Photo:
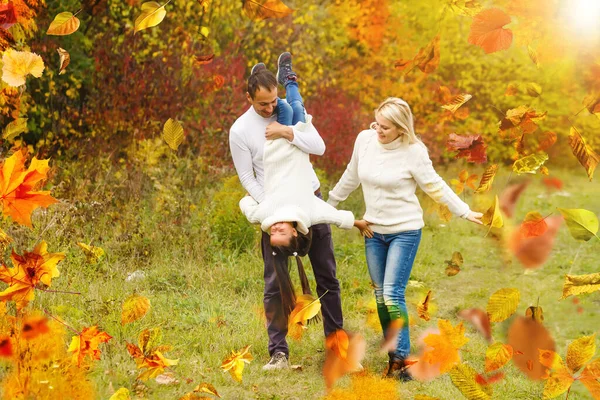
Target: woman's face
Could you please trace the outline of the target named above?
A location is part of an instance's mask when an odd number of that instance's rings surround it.
[[[292,237],[297,237],[298,235],[297,231],[290,222],[279,222],[272,225],[270,229],[270,244],[273,246],[288,246],[290,243]]]
[[[379,142],[383,144],[387,144],[393,141],[399,137],[402,133],[392,122],[381,116],[377,114],[376,119],[375,130],[377,131],[378,137]]]

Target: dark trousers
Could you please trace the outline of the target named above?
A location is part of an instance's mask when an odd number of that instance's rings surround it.
[[[317,293],[319,297],[326,293],[321,299],[321,311],[323,316],[324,332],[326,336],[335,331],[343,328],[343,322],[339,281],[336,277],[336,266],[331,235],[331,227],[327,224],[318,224],[312,226],[313,231],[312,244],[308,255],[311,262],[317,285]],[[289,357],[289,348],[286,340],[287,330],[287,316],[283,312],[279,288],[274,267],[273,251],[270,245],[270,236],[263,231],[261,243],[262,253],[264,264],[264,277],[265,285],[263,302],[267,321],[267,328],[269,339],[268,349],[271,356],[277,352],[283,352]]]

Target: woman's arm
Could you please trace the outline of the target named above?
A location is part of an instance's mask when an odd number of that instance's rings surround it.
[[[327,203],[334,207],[338,206],[338,203],[345,200],[360,184],[360,180],[358,174],[359,153],[359,149],[361,145],[361,134],[359,134],[356,140],[350,162],[342,176],[333,189],[329,192],[329,196]]]

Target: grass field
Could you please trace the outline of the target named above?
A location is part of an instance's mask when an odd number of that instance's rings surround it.
[[[212,196],[219,191],[219,184],[195,186],[190,172],[180,168],[176,201],[186,203],[170,210],[152,190],[125,185],[120,193],[110,188],[112,183],[100,184],[72,176],[70,190],[58,188],[53,193],[64,202],[34,216],[35,231],[14,227],[4,229],[15,239],[16,250],[30,250],[39,239],[47,240],[50,252],[65,251],[68,258],[58,266],[62,275],[54,280],[52,289],[81,292],[81,296],[38,292],[31,308],[45,308],[77,329],[96,324],[114,338],[102,347],[102,356],[90,373],[100,399],[107,399],[118,387],[128,388],[136,398],[177,399],[202,382],[210,382],[225,399],[320,399],[326,394],[321,372],[324,359],[322,325],[311,326],[300,342],[290,341],[291,362],[302,369],[266,374],[260,368],[268,361],[267,338],[262,310],[262,264],[257,241],[245,249],[228,248],[215,238],[209,218]],[[485,308],[490,295],[500,288],[518,288],[522,296],[517,314],[524,315],[526,308],[537,303],[544,309],[545,325],[556,341],[557,352],[564,357],[570,341],[597,332],[600,326],[600,293],[581,295],[577,306],[569,299],[560,301],[565,273],[580,274],[598,272],[598,240],[581,243],[574,240],[563,223],[551,259],[540,269],[524,270],[517,261],[505,256],[495,239],[485,236],[487,229],[456,218],[444,224],[434,215],[427,215],[423,236],[406,296],[412,316],[411,338],[414,343],[422,330],[436,326],[438,317],[458,324],[457,312],[468,307]],[[333,230],[346,329],[363,334],[367,342],[367,354],[363,364],[368,371],[379,375],[387,359],[377,352],[381,336],[366,321],[367,306],[373,297],[364,258],[363,240],[356,231]],[[556,207],[584,208],[600,214],[600,185],[588,182],[582,170],[554,173],[565,182],[562,192],[548,192],[536,175],[520,200],[513,223],[518,223],[528,211],[557,214]],[[179,383],[162,385],[152,380],[145,382],[136,381],[138,369],[126,349],[126,342],[136,342],[140,330],[161,326],[164,343],[174,346],[165,356],[180,361],[173,369]],[[506,378],[494,386],[494,399],[540,399],[544,382],[531,382],[511,363],[503,368]],[[411,382],[396,385],[400,398],[411,399],[418,393],[444,399],[463,398],[446,374],[429,383]],[[120,322],[122,301],[134,292],[149,298],[153,308],[142,320],[123,326]],[[254,361],[245,367],[242,384],[218,368],[231,350],[238,350],[249,344]],[[479,371],[483,371],[487,343],[471,325],[466,323],[469,342],[463,347],[462,358]],[[106,255],[97,265],[88,265],[76,241],[88,242],[105,249]],[[432,320],[426,322],[416,317],[416,304],[429,290],[434,291]],[[460,251],[465,259],[461,272],[453,277],[446,277],[444,260],[449,260],[454,251]],[[491,203],[491,196],[467,196],[465,201],[481,211]],[[493,325],[494,340],[503,342],[511,319]],[[575,381],[569,399],[592,398],[581,383]],[[361,212],[361,196],[358,192],[339,207]],[[493,192],[498,193],[510,177],[505,173],[498,173]],[[349,377],[340,380],[337,386],[348,387]],[[135,272],[139,279],[126,279]],[[511,182],[523,179],[512,175]],[[455,172],[443,174],[449,179]],[[580,305],[584,312],[575,312]]]

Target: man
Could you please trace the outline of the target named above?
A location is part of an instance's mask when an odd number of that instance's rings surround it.
[[[296,80],[296,75],[292,70],[291,56],[288,52],[279,56],[277,78],[260,63],[254,66],[248,83],[246,95],[251,107],[235,121],[231,128],[229,137],[231,153],[238,176],[244,188],[259,203],[264,200],[263,146],[267,140],[284,138],[308,154],[322,155],[325,150],[325,143],[311,123],[310,129],[302,131],[276,122],[277,89],[278,80],[282,85]],[[325,336],[343,327],[343,322],[339,282],[336,277],[336,265],[330,227],[325,224],[312,225],[313,237],[309,254],[317,285],[317,293],[321,298]],[[265,370],[289,368],[289,348],[286,340],[287,328],[287,317],[284,313],[268,233],[262,232],[261,247],[264,266],[264,276],[265,286],[263,299],[269,339],[268,349],[271,359],[262,369]],[[320,184],[316,175],[312,170],[312,184],[315,195],[321,197]]]

